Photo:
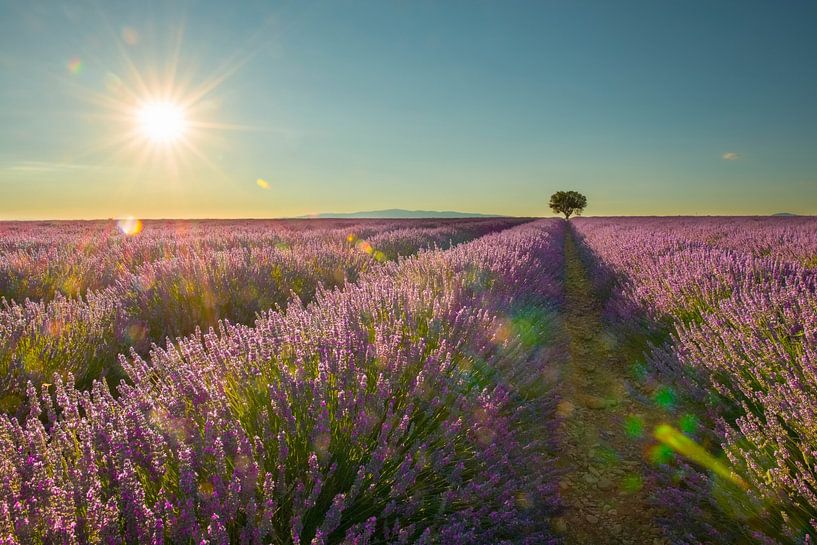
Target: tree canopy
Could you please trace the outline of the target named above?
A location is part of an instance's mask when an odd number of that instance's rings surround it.
[[[558,191],[551,196],[549,206],[555,213],[564,214],[566,219],[569,219],[572,214],[580,215],[587,204],[587,198],[581,193],[574,191]]]

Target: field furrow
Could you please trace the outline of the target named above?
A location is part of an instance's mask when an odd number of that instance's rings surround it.
[[[557,527],[563,534],[568,544],[659,544],[666,543],[657,522],[661,514],[650,501],[655,488],[645,477],[650,469],[644,455],[643,430],[654,427],[658,422],[654,409],[643,397],[640,385],[632,380],[627,358],[634,352],[620,342],[615,330],[602,321],[602,310],[577,249],[574,232],[569,228],[565,240],[565,279],[564,326],[568,338],[569,358],[560,375],[560,399],[556,413],[561,419],[558,447],[560,466],[565,473],[560,482],[561,495],[565,504],[565,515],[557,520]]]

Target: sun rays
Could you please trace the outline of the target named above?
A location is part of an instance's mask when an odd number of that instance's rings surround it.
[[[245,125],[224,120],[220,92],[225,83],[263,47],[263,31],[253,35],[222,62],[206,62],[206,54],[199,50],[187,50],[183,56],[185,24],[182,19],[160,46],[148,48],[135,29],[128,27],[117,33],[109,23],[106,35],[114,54],[72,59],[68,67],[68,76],[74,94],[87,106],[77,113],[99,129],[97,137],[86,145],[74,158],[94,156],[121,170],[130,171],[133,182],[142,184],[149,178],[172,184],[202,167],[226,180],[227,176],[212,158],[220,155],[229,144],[227,133],[237,131],[266,131],[263,127]],[[78,79],[80,68],[95,69],[96,78]],[[202,75],[200,66],[213,66],[206,75]]]

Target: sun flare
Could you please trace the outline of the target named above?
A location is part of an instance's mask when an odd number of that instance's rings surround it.
[[[133,167],[130,182],[144,186],[146,172],[162,173],[161,184],[189,179],[190,169],[206,166],[212,174],[225,181],[228,177],[213,159],[215,149],[228,146],[225,134],[236,131],[266,131],[265,127],[224,122],[219,120],[222,100],[218,93],[222,85],[254,55],[255,48],[248,47],[246,54],[235,53],[208,75],[199,73],[195,56],[182,56],[183,28],[170,37],[176,45],[175,49],[165,52],[157,59],[131,57],[128,48],[138,45],[139,35],[134,29],[126,28],[123,32],[120,53],[111,64],[100,67],[105,69],[103,90],[85,86],[76,78],[74,87],[77,94],[89,103],[88,120],[100,124],[99,136],[93,144],[81,151],[82,155],[114,156],[124,165]],[[83,59],[71,58],[67,66],[68,72],[73,76],[87,69]],[[107,131],[101,128],[102,123],[109,124]]]
[[[118,227],[122,233],[128,236],[133,236],[138,234],[142,231],[143,227],[142,221],[136,218],[129,216],[129,217],[121,219],[116,223]]]
[[[188,125],[184,109],[180,105],[170,102],[157,102],[143,103],[136,112],[136,121],[140,133],[150,141],[157,144],[169,145],[177,141],[184,136]]]

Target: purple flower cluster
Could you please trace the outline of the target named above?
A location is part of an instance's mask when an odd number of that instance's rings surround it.
[[[103,381],[83,392],[56,374],[52,385],[28,386],[23,417],[0,416],[0,543],[17,543],[349,543],[554,543],[547,524],[555,509],[556,492],[550,455],[552,398],[545,378],[563,351],[553,343],[548,321],[559,302],[563,221],[539,221],[486,236],[448,250],[429,251],[369,270],[357,283],[333,290],[318,288],[312,303],[292,299],[285,310],[264,311],[253,327],[221,321],[206,333],[197,332],[143,358],[134,351],[120,360],[127,376],[115,398]]]
[[[293,296],[309,303],[319,287],[339,287],[389,259],[410,255],[424,248],[448,246],[520,223],[514,219],[411,221],[314,222],[309,230],[307,222],[149,222],[138,236],[124,237],[112,223],[0,224],[0,316],[0,410],[13,411],[23,400],[26,381],[46,382],[55,371],[74,373],[81,390],[90,386],[91,380],[106,377],[116,384],[121,373],[116,356],[133,348],[145,355],[152,344],[214,326],[221,320],[250,324],[260,312],[285,305]]]
[[[814,267],[817,256],[817,222],[812,218],[766,218],[600,219],[578,219],[575,228],[597,266],[598,278],[615,279],[617,289],[610,302],[611,312],[617,317],[641,315],[670,330],[671,340],[650,353],[647,364],[665,380],[672,380],[695,405],[705,407],[722,450],[748,490],[727,492],[715,476],[696,474],[687,466],[687,477],[675,493],[680,499],[702,494],[728,518],[737,519],[753,541],[767,543],[804,543],[817,537],[817,272]],[[691,539],[688,525],[671,529],[680,542],[716,542],[723,539],[714,521],[701,535]]]

